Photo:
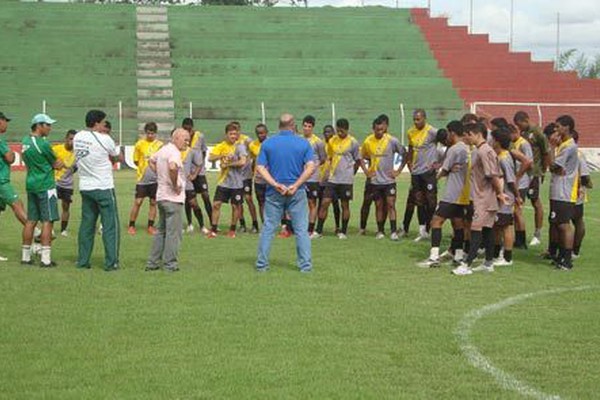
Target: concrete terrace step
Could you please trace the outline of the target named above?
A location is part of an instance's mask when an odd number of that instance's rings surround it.
[[[138,50],[137,55],[138,59],[142,58],[157,59],[170,59],[171,56],[170,51],[164,51],[142,50]]]
[[[151,88],[153,87],[158,88],[172,88],[173,84],[172,78],[166,79],[141,78],[137,78],[137,84],[138,88]]]
[[[137,49],[140,50],[170,50],[170,46],[168,41],[164,40],[160,41],[138,41],[137,45]]]
[[[167,32],[136,32],[136,36],[137,40],[168,40],[169,38],[169,33]]]
[[[153,23],[160,22],[165,23],[169,20],[166,14],[162,15],[158,14],[141,14],[137,13],[136,18],[138,23],[143,22],[148,22]]]
[[[137,64],[138,69],[160,70],[170,69],[172,65],[170,61],[139,61]]]
[[[154,111],[142,110],[138,110],[138,120],[173,120],[175,116],[173,111]]]
[[[138,100],[138,110],[143,109],[152,109],[157,110],[174,109],[174,100]]]
[[[168,24],[162,23],[155,23],[149,24],[151,23],[147,24],[138,24],[137,27],[136,31],[139,32],[168,32],[169,29]]]
[[[150,78],[161,77],[170,77],[170,70],[141,70],[141,69],[137,71],[137,76],[140,77]]]
[[[169,134],[174,128],[174,122],[156,122],[158,127],[159,133],[165,134]],[[138,123],[138,130],[141,132],[144,128],[145,122],[142,122]]]
[[[169,99],[173,99],[173,89],[138,89],[137,94],[138,98],[143,99],[158,99],[160,98],[165,99],[165,98]]]
[[[167,14],[167,8],[165,7],[150,7],[138,6],[136,9],[136,13],[139,14]]]

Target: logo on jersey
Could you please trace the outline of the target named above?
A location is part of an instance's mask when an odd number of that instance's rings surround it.
[[[245,192],[248,193],[250,192],[250,188],[249,186],[245,186],[244,189]]]
[[[550,215],[550,219],[555,219],[556,217],[557,216],[555,211],[552,211]]]
[[[82,149],[80,150],[76,150],[75,152],[75,156],[77,160],[83,159],[83,158],[87,157],[90,153],[90,151],[86,149]]]
[[[313,197],[317,197],[318,196],[318,192],[315,190],[316,191],[312,191],[312,195]]]
[[[533,195],[534,193],[534,189],[529,189],[528,192],[529,195]]]
[[[396,193],[396,189],[392,188],[390,190],[390,194],[393,195],[397,194]]]
[[[428,184],[427,186],[427,190],[429,190],[429,191],[433,190],[433,184]]]
[[[202,184],[202,189],[206,190],[208,188],[207,185],[208,184]]]
[[[351,196],[351,192],[350,191],[346,191],[345,195],[346,193],[346,196],[350,197]]]

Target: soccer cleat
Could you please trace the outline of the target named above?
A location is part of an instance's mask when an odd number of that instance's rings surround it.
[[[484,263],[479,266],[472,269],[473,272],[494,272],[494,268],[493,264],[491,265],[487,265]]]
[[[33,265],[33,260],[29,259],[31,260],[25,261],[26,260],[21,260],[20,263],[22,265],[30,266]]]
[[[201,233],[205,235],[208,235],[211,231],[207,228],[203,226],[201,229]]]
[[[580,255],[576,253],[572,253],[572,257],[573,259],[577,259],[581,256]]]
[[[398,232],[399,237],[402,238],[406,237],[408,234],[408,232],[403,230],[404,229],[400,229]]]
[[[154,235],[158,232],[157,228],[153,226],[149,226],[147,229],[148,234],[150,235]]]
[[[259,231],[256,227],[252,227],[250,231],[251,234],[258,234],[259,232]]]
[[[469,266],[465,263],[460,263],[459,266],[452,270],[451,273],[454,275],[460,276],[469,275],[473,273],[472,269],[468,267]]]
[[[377,232],[375,236],[375,239],[378,240],[385,238],[385,234],[382,232]]]
[[[419,234],[414,240],[414,242],[420,242],[420,241],[429,239],[429,234],[427,233],[423,234]]]
[[[511,266],[513,265],[513,261],[507,261],[504,257],[500,257],[496,259],[494,259],[493,264],[493,266]]]
[[[390,239],[393,241],[398,241],[400,238],[397,232],[392,232],[390,236]]]
[[[145,271],[156,271],[160,270],[160,267],[158,266],[151,266],[149,265],[145,267]]]
[[[227,237],[232,239],[236,238],[236,232],[231,230],[231,231],[228,232]]]
[[[41,255],[42,248],[41,244],[37,243],[33,243],[31,246],[31,254],[34,255],[38,256]]]
[[[247,233],[247,229],[246,226],[241,226],[238,228],[238,232],[243,233]]]
[[[438,259],[432,259],[430,258],[426,260],[418,263],[417,265],[422,268],[436,268],[440,267],[440,260]]]
[[[339,233],[338,233],[337,237],[339,237],[337,238],[341,240],[345,240],[347,239],[347,235],[341,232]]]
[[[445,261],[449,261],[453,259],[454,257],[454,256],[449,250],[445,250],[440,256],[440,260]]]
[[[205,236],[209,239],[215,238],[217,237],[217,233],[213,231],[211,231]]]
[[[40,262],[40,267],[43,268],[48,268],[57,267],[57,263],[53,261],[51,261],[51,262],[47,264],[43,262]]]
[[[3,262],[8,261],[8,258],[1,256],[0,257],[0,261]]]
[[[68,231],[64,230],[62,231],[61,231],[60,235],[63,237],[67,237],[69,236]]]
[[[188,233],[193,233],[194,231],[194,226],[191,224],[190,224],[186,227],[185,232]]]
[[[323,235],[315,231],[309,235],[309,238],[312,240],[319,239],[323,237]]]
[[[136,228],[132,226],[129,226],[127,231],[129,235],[135,235],[136,233]]]
[[[537,246],[541,244],[541,243],[540,239],[535,236],[534,236],[531,241],[530,240],[529,246]]]

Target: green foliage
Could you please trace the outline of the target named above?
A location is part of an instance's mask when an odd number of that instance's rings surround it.
[[[562,71],[575,71],[580,78],[596,79],[600,78],[600,54],[593,57],[590,57],[576,49],[572,48],[563,52],[559,56],[558,65],[558,69]]]

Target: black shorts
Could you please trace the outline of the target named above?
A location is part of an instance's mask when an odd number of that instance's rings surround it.
[[[465,211],[464,218],[466,222],[471,222],[473,221],[474,211],[474,207],[473,202],[470,202],[470,204],[466,206],[465,207]]]
[[[243,199],[244,193],[243,188],[236,189],[228,188],[217,186],[214,197],[214,201],[219,201],[225,203],[229,203],[233,204],[238,205],[243,203]]]
[[[135,196],[136,199],[143,198],[147,197],[155,201],[157,190],[158,185],[159,184],[155,183],[153,184],[138,184],[136,185]]]
[[[308,182],[305,184],[305,188],[307,193],[307,198],[310,200],[316,200],[319,198],[320,190],[320,186],[318,182]]]
[[[519,189],[519,194],[521,198],[523,201],[527,199],[529,195],[529,189],[527,188],[521,188],[523,189]]]
[[[254,188],[256,196],[257,199],[259,203],[264,203],[266,199],[266,196],[267,184],[258,183],[254,183]]]
[[[194,199],[196,197],[196,193],[195,190],[186,190],[185,193],[185,201],[187,202],[192,199]]]
[[[570,202],[562,201],[550,200],[550,205],[549,224],[559,225],[563,224],[568,223],[574,218],[575,214],[575,204]]]
[[[348,200],[348,201],[353,199],[353,185],[349,184],[331,184],[325,187],[323,197],[332,199],[337,200]]]
[[[514,224],[514,214],[509,214],[499,213],[496,215],[496,219],[495,226],[502,227],[510,226]]]
[[[430,171],[425,173],[417,175],[411,175],[411,190],[417,192],[430,193],[437,193],[437,179],[435,171]]]
[[[577,204],[575,205],[574,214],[572,220],[574,223],[577,221],[582,219],[584,215],[584,204]]]
[[[434,214],[445,219],[464,219],[465,213],[467,206],[451,203],[440,201],[437,206]]]
[[[198,175],[194,180],[193,182],[192,182],[194,186],[194,190],[197,194],[208,193],[209,190],[206,177],[205,175]]]
[[[69,204],[72,203],[72,198],[74,191],[73,189],[69,189],[58,186],[56,186],[57,194],[58,199],[59,199],[64,202]]]
[[[252,179],[247,179],[243,180],[243,191],[245,195],[252,195],[253,191],[253,183]]]
[[[397,193],[397,187],[395,182],[391,184],[383,185],[378,185],[370,184],[370,190],[372,194],[372,200],[386,199],[388,197],[396,197]]]
[[[535,201],[540,198],[539,197],[540,187],[540,177],[532,177],[531,180],[527,194],[527,196],[531,201]]]

